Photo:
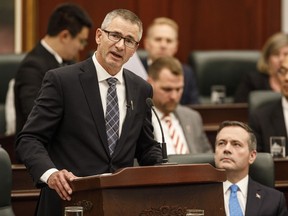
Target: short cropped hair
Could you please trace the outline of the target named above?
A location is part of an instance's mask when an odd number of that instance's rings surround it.
[[[122,19],[130,21],[132,24],[136,24],[139,28],[139,35],[138,42],[141,40],[143,32],[143,26],[142,22],[138,16],[134,13],[126,9],[115,9],[107,14],[103,21],[101,25],[101,29],[106,29],[112,21],[113,19],[117,17],[121,17]]]
[[[76,37],[78,33],[80,33],[83,27],[86,27],[91,28],[92,26],[92,22],[90,17],[89,16],[83,9],[78,6],[74,4],[68,3],[67,3],[59,5],[51,14],[48,24],[47,33],[50,36],[54,36],[58,35],[61,31],[66,30],[68,30],[72,37]]]
[[[244,129],[249,135],[249,139],[247,140],[249,148],[250,151],[258,149],[257,148],[257,141],[253,131],[248,125],[242,122],[236,121],[223,121],[219,126],[218,130],[217,131],[217,136],[222,129],[226,127],[240,127]]]
[[[157,59],[149,66],[148,71],[148,76],[150,77],[154,80],[158,80],[160,71],[164,68],[165,68],[169,69],[172,73],[173,74],[177,76],[183,76],[183,69],[181,64],[179,60],[174,57],[161,57]]]
[[[169,18],[165,17],[157,17],[159,18],[155,18],[149,26],[148,26],[146,35],[149,37],[150,30],[155,26],[158,25],[167,25],[174,29],[176,33],[177,37],[178,37],[179,26],[178,25],[175,21]]]
[[[259,71],[264,73],[268,73],[268,60],[271,55],[279,51],[279,49],[285,46],[288,46],[288,34],[282,33],[281,32],[273,35],[267,40],[262,49],[262,51],[259,59],[257,65],[257,67]]]

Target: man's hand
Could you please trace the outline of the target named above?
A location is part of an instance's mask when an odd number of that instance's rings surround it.
[[[77,177],[70,172],[66,171],[68,170],[63,169],[63,170],[58,171],[51,174],[47,181],[48,185],[51,189],[54,189],[63,200],[67,200],[70,201],[71,199],[70,195],[72,194],[72,190],[69,184],[69,182],[73,181]]]

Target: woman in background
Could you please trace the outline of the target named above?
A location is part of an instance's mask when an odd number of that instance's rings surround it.
[[[277,77],[277,71],[279,70],[281,63],[286,55],[288,55],[288,34],[282,33],[276,33],[269,38],[266,42],[263,48],[258,61],[257,66],[258,71],[250,71],[245,74],[237,89],[235,96],[234,102],[239,103],[244,103],[248,102],[249,94],[251,91],[258,90],[271,90],[276,92],[280,92],[280,85],[279,81]]]

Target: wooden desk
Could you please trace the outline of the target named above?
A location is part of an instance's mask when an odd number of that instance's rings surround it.
[[[187,106],[199,112],[202,118],[203,122],[204,129],[208,138],[210,142],[214,149],[214,146],[217,130],[221,122],[227,120],[231,120],[240,121],[246,123],[248,122],[248,104],[246,103],[231,103],[227,104],[207,104],[189,105]]]
[[[24,211],[26,216],[32,216],[36,207],[37,200],[39,195],[39,190],[35,188],[33,184],[32,179],[26,170],[25,166],[17,163],[12,166],[13,174],[12,172],[13,177],[12,192],[12,205],[16,215],[21,215]],[[288,158],[283,159],[274,159],[275,171],[275,188],[281,191],[285,194],[286,201],[288,207],[288,171],[287,173],[288,167]]]
[[[203,124],[208,126],[215,125],[219,125],[222,121],[227,120],[235,120],[245,122],[249,121],[248,120],[248,104],[246,103],[232,103],[228,104],[205,104],[189,105],[187,106],[198,111],[201,115],[203,120]]]
[[[33,184],[31,176],[28,173],[24,165],[20,164],[13,164],[12,167],[12,191],[11,195],[12,199],[12,205],[15,215],[23,215],[24,211],[26,216],[33,216],[34,214],[40,192],[40,190],[35,188],[34,184]]]

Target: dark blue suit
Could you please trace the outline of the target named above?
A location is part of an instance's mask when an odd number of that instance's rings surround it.
[[[184,78],[184,87],[183,94],[180,101],[180,104],[185,105],[193,104],[197,104],[199,103],[199,99],[198,86],[197,86],[195,74],[191,67],[185,64],[182,64],[183,68]],[[147,72],[148,68],[147,58],[141,58],[142,63]]]
[[[286,126],[285,125],[283,109],[281,99],[280,100],[274,101],[264,106],[260,107],[251,113],[249,120],[249,124],[251,128],[252,128],[257,139],[257,150],[261,152],[270,152],[270,136],[282,136],[286,137],[286,147],[288,143]],[[287,154],[287,146],[286,148],[286,156]]]
[[[248,185],[248,191],[246,209],[245,216],[288,216],[285,198],[283,193],[272,188],[270,188],[259,183],[249,178]]]

